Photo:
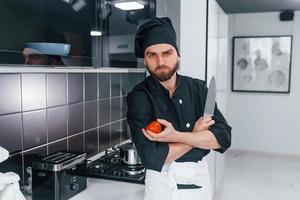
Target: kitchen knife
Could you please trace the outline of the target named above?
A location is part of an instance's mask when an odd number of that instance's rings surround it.
[[[215,107],[216,91],[216,84],[214,76],[212,76],[212,77],[209,84],[207,95],[205,103],[204,114],[204,119],[208,117],[209,117],[213,116]]]

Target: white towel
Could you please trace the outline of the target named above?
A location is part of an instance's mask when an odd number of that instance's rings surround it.
[[[0,200],[26,200],[22,193],[21,193],[18,181],[20,180],[20,179],[19,175],[13,172],[1,173],[0,171]],[[0,163],[8,159],[9,156],[9,152],[5,149],[0,146]]]

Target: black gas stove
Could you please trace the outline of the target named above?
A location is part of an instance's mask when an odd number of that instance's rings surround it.
[[[141,165],[128,165],[122,162],[122,160],[119,155],[119,151],[116,149],[111,150],[106,150],[104,155],[98,159],[81,167],[76,169],[76,174],[83,175],[89,177],[106,179],[133,183],[144,184],[145,172],[145,168]]]

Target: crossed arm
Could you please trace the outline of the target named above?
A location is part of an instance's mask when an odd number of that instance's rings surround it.
[[[175,130],[172,124],[166,120],[158,119],[158,122],[162,124],[165,128],[161,133],[157,134],[153,133],[150,131],[142,130],[144,134],[150,141],[167,142],[169,146],[169,151],[166,159],[164,164],[168,164],[175,160],[179,158],[188,152],[194,147],[206,149],[217,149],[221,147],[217,140],[212,132],[207,129],[216,122],[209,117],[205,119],[201,116],[196,122],[193,128],[192,132],[185,132],[183,133]]]

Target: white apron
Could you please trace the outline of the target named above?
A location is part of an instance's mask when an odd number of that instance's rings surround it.
[[[154,171],[154,170],[146,170],[145,189],[145,193],[144,200],[211,200],[211,185],[206,161],[190,162],[177,162],[173,161],[170,165],[164,165],[164,166],[161,172]],[[191,185],[192,184],[203,187],[194,189],[178,189],[177,184]]]

